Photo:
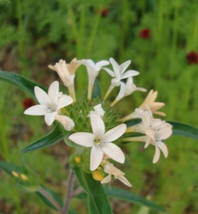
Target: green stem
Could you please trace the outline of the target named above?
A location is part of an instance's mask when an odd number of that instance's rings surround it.
[[[99,11],[98,14],[96,16],[93,27],[91,32],[90,37],[88,40],[89,42],[87,48],[87,54],[89,58],[89,56],[93,46],[94,40],[95,42],[96,33],[98,29],[100,23],[101,17],[101,11],[99,8],[100,13]]]
[[[122,4],[122,11],[121,15],[122,13],[121,20],[121,32],[120,30],[121,34],[120,42],[119,53],[119,59],[122,60],[125,46],[126,40],[128,34],[129,24],[129,20],[127,16],[125,15],[127,14],[129,9],[129,5],[128,0],[124,0]]]
[[[78,58],[82,58],[84,56],[83,51],[84,53],[84,47],[83,49],[84,44],[85,28],[85,9],[84,5],[81,5],[80,21],[80,25],[78,39],[78,44],[77,42],[78,47],[78,51],[77,56]]]
[[[174,14],[174,18],[173,31],[172,46],[172,55],[171,53],[172,57],[171,56],[172,60],[174,57],[177,45],[177,41],[178,35],[177,28],[178,12],[179,10],[178,5],[178,1],[175,2]]]
[[[23,214],[21,207],[20,200],[19,191],[17,190],[15,185],[13,185],[12,191],[13,189],[12,193],[13,191],[13,200],[14,200],[17,211],[17,214]]]
[[[72,8],[69,7],[68,10],[69,16],[71,20],[72,24],[71,22],[72,32],[74,37],[77,43],[76,48],[76,55],[78,59],[79,49],[79,37],[77,28],[77,24],[75,18],[74,12],[73,12]]]

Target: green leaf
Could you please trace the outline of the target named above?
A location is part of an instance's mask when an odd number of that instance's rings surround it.
[[[100,85],[98,81],[99,80],[95,80],[94,86],[93,89],[92,98],[97,98],[95,97],[102,98],[102,94]]]
[[[4,161],[0,161],[0,169],[1,169],[6,173],[12,177],[14,177],[13,172],[20,173],[18,174],[22,173],[22,172],[21,168],[11,163]]]
[[[198,129],[194,127],[193,127],[190,125],[182,123],[170,121],[166,121],[169,123],[173,126],[173,135],[179,135],[184,136],[198,140]]]
[[[25,180],[24,180],[23,176],[27,176],[21,168],[11,163],[4,161],[0,161],[0,169],[1,169],[5,172],[10,176],[14,178],[16,183],[16,187],[23,191],[28,192],[36,192],[38,190],[39,186],[34,180],[32,180],[30,176]]]
[[[103,186],[99,183],[101,182],[95,181],[92,177],[92,175],[85,172],[80,168],[75,166],[73,169],[80,184],[87,194],[88,200],[89,214],[103,214],[101,213],[108,214],[112,214],[108,199],[104,191]]]
[[[2,80],[13,84],[17,86],[26,92],[31,96],[34,98],[35,98],[34,91],[34,87],[37,86],[38,86],[43,89],[46,90],[44,87],[26,78],[21,75],[15,73],[3,71],[0,70],[0,80]]]
[[[29,152],[40,149],[51,146],[61,141],[66,135],[66,131],[60,126],[62,125],[56,124],[53,130],[49,133],[43,137],[35,141],[35,142],[28,146],[23,149],[22,152]]]
[[[166,212],[166,210],[161,206],[155,203],[144,198],[126,190],[125,190],[118,188],[110,186],[105,186],[105,190],[106,194],[110,197],[117,198],[121,200],[127,201],[133,203],[140,204],[138,205],[143,205],[162,212]]]
[[[48,194],[52,196],[53,198],[59,205],[61,207],[63,206],[63,202],[60,196],[56,193],[50,189],[44,186],[41,186],[41,188],[45,190]],[[47,206],[52,209],[56,210],[56,209],[52,203],[46,198],[46,196],[39,191],[36,192],[36,193]]]
[[[125,123],[127,126],[128,127],[133,126],[139,124],[142,120],[139,118],[135,119],[133,119],[125,122]]]

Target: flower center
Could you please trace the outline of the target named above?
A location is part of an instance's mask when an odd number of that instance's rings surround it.
[[[94,140],[94,142],[98,147],[102,147],[102,143],[100,138],[96,137]]]

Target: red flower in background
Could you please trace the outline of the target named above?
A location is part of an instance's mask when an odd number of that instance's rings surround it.
[[[33,99],[29,98],[28,98],[24,100],[23,103],[24,109],[26,109],[34,105],[35,105],[35,103]]]
[[[143,29],[142,29],[139,34],[139,37],[145,39],[150,39],[150,30],[147,28]]]
[[[186,56],[186,58],[188,62],[188,64],[197,64],[198,62],[198,53],[194,51],[189,52]]]
[[[101,11],[101,16],[105,18],[106,17],[109,15],[109,10],[105,8],[104,7]]]

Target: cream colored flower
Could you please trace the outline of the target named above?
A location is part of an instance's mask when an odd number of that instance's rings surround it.
[[[74,83],[75,73],[77,69],[80,65],[77,61],[75,57],[69,64],[66,64],[66,61],[61,59],[58,63],[55,63],[55,65],[49,65],[48,67],[52,70],[56,71],[58,74],[63,83],[68,89],[70,94],[74,100],[75,102],[75,94]]]
[[[120,180],[122,183],[129,187],[132,187],[131,183],[126,179],[125,174],[125,173],[120,170],[113,165],[112,163],[108,162],[107,161],[104,165],[104,172],[108,174],[101,182],[103,184],[105,184],[111,182],[112,178],[112,176],[116,179]]]
[[[165,104],[161,102],[155,102],[155,98],[156,99],[158,94],[157,91],[155,91],[151,90],[147,96],[144,101],[140,106],[140,107],[136,109],[141,109],[145,111],[148,111],[154,114],[161,115],[159,116],[164,116],[167,115],[163,112],[159,112],[157,111],[165,105]],[[120,120],[124,122],[125,121],[130,120],[134,118],[134,112],[131,113]]]
[[[150,109],[152,113],[162,116],[163,116],[167,115],[163,112],[158,112],[158,110],[162,108],[165,104],[162,102],[155,102],[156,98],[157,98],[158,92],[153,90],[151,90],[148,94],[143,103],[141,104],[140,108],[146,111],[146,110]]]

